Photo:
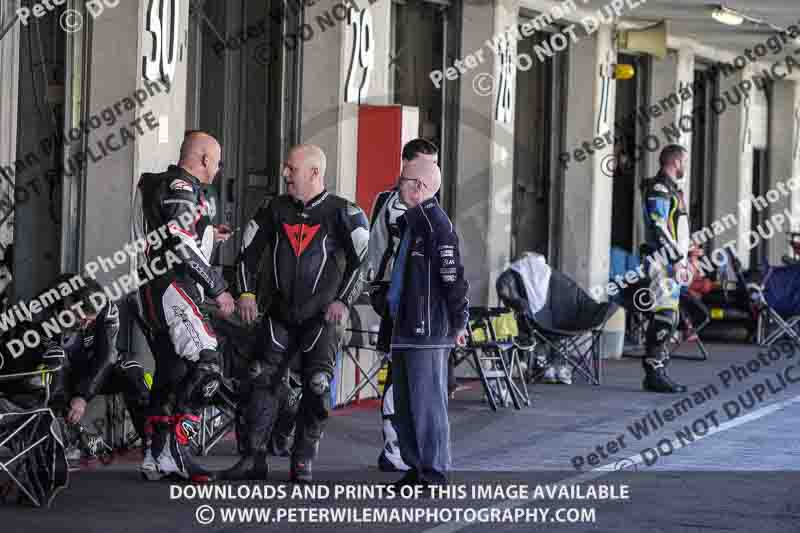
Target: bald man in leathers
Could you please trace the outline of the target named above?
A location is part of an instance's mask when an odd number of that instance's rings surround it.
[[[212,226],[203,189],[217,178],[221,167],[221,148],[216,139],[207,133],[195,131],[187,133],[181,147],[179,162],[160,174],[143,173],[137,187],[134,231],[138,239],[151,232],[168,230],[169,237],[163,245],[147,247],[142,259],[154,269],[167,270],[164,274],[146,284],[140,291],[142,311],[153,332],[153,347],[156,366],[148,416],[145,425],[146,450],[140,473],[147,479],[156,480],[169,476],[199,481],[211,479],[210,473],[193,461],[190,443],[199,434],[200,412],[211,400],[219,387],[222,363],[216,338],[206,318],[198,309],[205,299],[213,299],[224,316],[233,313],[235,303],[220,272],[210,266],[214,242],[227,240],[231,233],[228,226]],[[149,277],[140,271],[140,279]]]
[[[460,258],[458,237],[452,224],[434,196],[442,185],[439,168],[433,161],[418,158],[404,164],[399,182],[400,200],[409,208],[398,221],[401,238],[393,268],[387,299],[394,325],[391,345],[394,386],[395,420],[402,459],[411,469],[397,484],[443,484],[450,467],[450,449],[447,384],[447,357],[455,344],[464,345],[467,319],[467,299],[468,285]]]
[[[257,318],[257,295],[265,295],[269,304],[260,327],[261,347],[254,356],[243,391],[243,418],[247,428],[243,459],[223,475],[224,479],[267,479],[267,448],[281,404],[286,401],[282,384],[290,358],[298,352],[302,368],[302,398],[296,422],[296,436],[291,458],[290,478],[298,483],[312,480],[312,462],[317,455],[319,442],[330,407],[330,386],[339,338],[336,327],[347,318],[349,310],[362,291],[365,274],[362,270],[369,239],[368,221],[362,210],[354,204],[325,190],[325,155],[318,146],[300,145],[291,149],[282,171],[287,193],[265,203],[246,227],[237,268],[240,296],[238,306],[243,319],[250,323]],[[259,262],[270,271],[262,275],[258,272]],[[268,280],[269,286],[256,286],[256,280]],[[264,253],[270,253],[269,260],[260,261]]]

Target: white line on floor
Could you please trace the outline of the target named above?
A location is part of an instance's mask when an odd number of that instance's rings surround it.
[[[768,405],[750,413],[721,424],[711,429],[704,436],[696,436],[693,442],[761,418],[784,409],[792,404],[800,402],[800,395]],[[626,466],[638,465],[642,463],[641,453],[597,468],[592,470],[549,485],[560,486],[575,485],[596,479],[618,469],[617,465],[624,462]],[[423,533],[450,533],[477,525],[477,523],[457,522],[449,522],[427,530]],[[529,500],[506,500],[491,507],[503,510],[510,509],[529,504]],[[675,451],[684,447],[689,443],[677,442],[677,438],[672,444]]]

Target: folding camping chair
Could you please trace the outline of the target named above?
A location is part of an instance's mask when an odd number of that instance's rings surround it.
[[[0,364],[0,390],[7,391],[0,394],[0,450],[7,447],[13,455],[9,458],[0,455],[0,471],[9,477],[9,481],[0,489],[4,497],[15,485],[19,491],[20,500],[25,496],[35,507],[50,506],[55,497],[68,483],[68,469],[60,426],[49,404],[52,379],[61,371],[62,366],[27,371],[2,373],[2,364]],[[23,383],[28,380],[38,380],[43,389],[39,394],[8,395],[9,383]],[[0,363],[4,358],[0,354]]]
[[[529,305],[525,283],[520,274],[511,267],[501,274],[496,283],[497,293],[502,303],[514,310],[521,333],[528,336],[534,345],[541,343],[549,352],[550,362],[559,357],[566,361],[572,369],[576,371],[592,384],[599,385],[602,377],[600,350],[601,335],[607,321],[617,308],[615,303],[597,303],[570,278],[554,269],[550,269],[548,287],[538,287],[547,295],[541,309],[533,311]]]
[[[517,343],[515,339],[499,339],[495,325],[495,320],[512,311],[505,308],[470,307],[467,328],[467,342],[465,347],[457,347],[453,349],[454,365],[457,366],[467,359],[479,377],[488,403],[494,412],[500,404],[507,407],[511,404],[519,411],[524,403],[526,407],[531,405],[525,374],[522,368],[519,355],[521,351],[528,351],[530,347]],[[515,373],[519,382],[515,382]]]
[[[349,341],[342,345],[342,352],[351,360],[358,370],[361,379],[344,401],[344,405],[348,404],[362,392],[369,385],[375,392],[379,398],[381,394],[378,382],[378,374],[384,366],[390,364],[391,358],[390,354],[380,352],[377,348],[377,333],[357,328],[346,328],[346,332],[351,334]],[[360,362],[361,350],[376,352],[380,355],[369,368],[365,369]],[[353,310],[351,314],[356,314]]]
[[[745,294],[752,314],[756,321],[756,343],[765,347],[769,347],[782,338],[786,337],[794,343],[796,347],[800,348],[800,336],[795,329],[800,321],[800,316],[784,318],[771,306],[766,297],[764,287],[769,275],[769,270],[760,283],[753,281],[747,282],[738,259],[731,249],[726,248],[730,269],[737,282],[736,291],[740,297]],[[730,274],[723,271],[723,277]],[[727,284],[723,282],[723,288]]]

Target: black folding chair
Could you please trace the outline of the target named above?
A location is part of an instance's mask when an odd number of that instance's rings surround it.
[[[769,270],[761,282],[753,280],[748,282],[741,267],[741,263],[731,249],[725,248],[731,271],[736,280],[736,291],[741,299],[743,295],[750,308],[751,313],[757,323],[756,334],[756,343],[762,346],[769,347],[779,340],[786,338],[800,348],[800,336],[797,331],[797,327],[800,322],[800,316],[784,318],[771,306],[765,296],[764,285],[769,275]],[[727,285],[723,282],[723,287]]]
[[[496,284],[498,295],[502,303],[514,310],[520,331],[525,333],[535,344],[541,343],[548,350],[551,361],[561,357],[574,370],[592,384],[599,385],[602,378],[600,350],[601,335],[607,321],[617,308],[617,304],[596,302],[570,278],[552,268],[544,305],[533,314],[530,309],[524,283],[519,273],[509,268],[498,279]]]
[[[391,354],[380,352],[377,348],[377,333],[357,328],[347,328],[346,332],[350,334],[350,340],[341,347],[343,353],[351,360],[358,370],[360,378],[359,382],[343,401],[343,405],[347,405],[352,401],[367,387],[371,387],[377,397],[381,396],[378,380],[378,375],[382,368],[391,363]],[[379,354],[370,367],[365,369],[361,362],[361,354],[362,350]]]
[[[455,367],[468,360],[480,380],[489,406],[495,411],[499,405],[507,407],[512,404],[518,410],[531,404],[525,373],[522,369],[519,355],[526,347],[516,343],[515,339],[499,339],[492,320],[512,311],[501,307],[470,307],[467,328],[467,346],[454,348],[452,355]]]

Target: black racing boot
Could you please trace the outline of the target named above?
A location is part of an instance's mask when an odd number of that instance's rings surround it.
[[[249,453],[241,458],[233,467],[220,473],[219,479],[226,481],[237,481],[250,480],[267,481],[269,473],[269,466],[266,452],[256,452],[254,453]]]
[[[185,414],[173,416],[174,429],[169,434],[168,452],[171,457],[167,458],[166,465],[177,467],[175,471],[170,472],[171,476],[187,480],[196,483],[209,482],[214,480],[214,474],[196,463],[194,459],[193,446],[197,447],[199,432],[200,419],[197,415]],[[163,466],[159,457],[159,469],[166,470]]]
[[[405,486],[412,486],[417,485],[423,483],[418,471],[414,469],[410,469],[405,473],[403,477],[391,484],[398,490]]]
[[[192,441],[196,441],[199,417],[192,415],[178,415],[171,417],[151,417],[146,432],[149,436],[148,444],[140,471],[143,478],[152,481],[166,478],[171,479],[188,480],[194,482],[207,482],[213,480],[212,473],[197,464],[193,461]]]
[[[644,365],[645,369],[645,377],[643,383],[644,390],[661,393],[683,393],[687,391],[687,387],[679,384],[672,380],[668,375],[666,371],[666,366],[662,363],[658,361],[651,362],[647,360]]]
[[[308,459],[301,459],[292,457],[290,471],[290,481],[297,483],[311,483],[313,478],[312,471],[312,460]]]
[[[270,439],[268,451],[272,455],[278,457],[289,457],[291,454],[293,442],[293,435],[286,435],[274,431],[271,439]]]

